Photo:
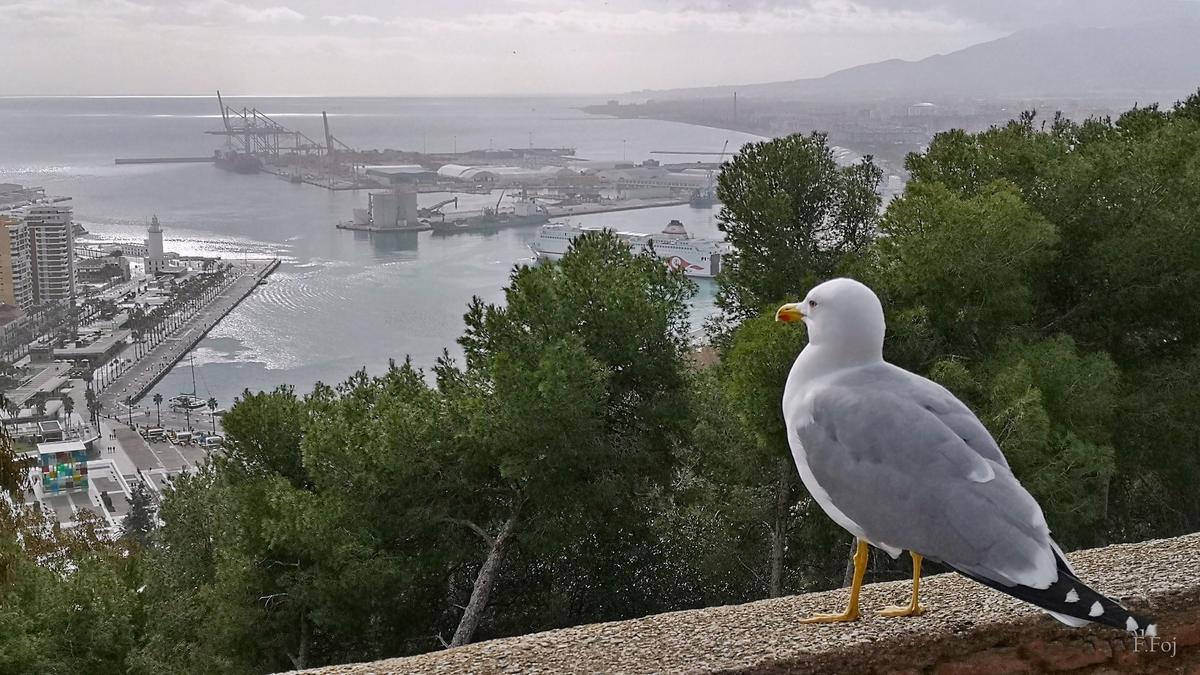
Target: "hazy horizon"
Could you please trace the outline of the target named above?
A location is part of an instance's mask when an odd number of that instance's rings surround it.
[[[888,59],[915,60],[995,39],[1019,30],[1049,24],[1120,25],[1153,16],[1196,15],[1197,0],[1017,1],[1000,7],[983,0],[754,0],[734,5],[714,0],[668,0],[658,3],[617,0],[599,5],[581,0],[453,0],[394,3],[383,0],[350,0],[334,5],[313,0],[190,0],[152,4],[131,0],[0,0],[0,57],[7,65],[1,96],[208,96],[216,88],[232,96],[477,97],[510,96],[592,96],[644,90],[764,82],[822,76],[845,68]]]

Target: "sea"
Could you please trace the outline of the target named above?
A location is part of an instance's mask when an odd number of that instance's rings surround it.
[[[198,394],[228,408],[244,390],[259,391],[289,384],[304,394],[318,381],[336,385],[360,368],[379,374],[390,361],[411,357],[417,366],[428,368],[445,349],[456,356],[464,311],[473,296],[498,303],[515,266],[533,263],[527,244],[536,236],[536,226],[435,238],[431,233],[373,234],[335,229],[335,222],[351,219],[353,208],[367,205],[365,191],[335,192],[266,174],[238,175],[204,164],[114,165],[117,157],[208,156],[224,139],[204,133],[222,127],[216,97],[0,98],[0,182],[44,187],[49,195],[70,197],[76,219],[96,242],[142,242],[151,217],[157,215],[165,230],[166,249],[185,255],[214,255],[230,259],[280,257],[282,264],[272,277],[223,320],[153,390],[167,397],[192,390],[193,365]],[[445,152],[487,148],[574,147],[579,159],[645,161],[654,150],[719,151],[727,140],[731,151],[760,138],[744,133],[672,122],[589,115],[578,108],[603,101],[559,98],[309,98],[226,98],[228,105],[259,109],[289,127],[317,139],[323,135],[321,112],[328,112],[333,135],[352,147]],[[718,237],[716,209],[679,206],[572,217],[569,222],[652,234],[677,218],[697,237]],[[713,310],[714,283],[704,279],[690,309],[695,331]],[[476,210],[499,196],[464,195],[458,208]],[[436,204],[448,194],[420,194],[420,205]]]

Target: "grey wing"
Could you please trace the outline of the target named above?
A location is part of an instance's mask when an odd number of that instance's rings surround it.
[[[911,400],[935,416],[961,438],[964,443],[982,457],[1008,468],[1007,460],[991,435],[973,412],[946,388],[932,381],[887,363],[881,366],[859,369],[840,382],[849,386],[874,386],[882,378],[886,378],[889,392]]]
[[[816,388],[808,400],[811,417],[794,426],[814,479],[842,513],[859,526],[870,541],[909,550],[997,582],[1046,588],[1058,577],[1049,534],[1041,509],[1005,466],[975,451],[939,416],[905,393],[904,383],[885,376],[868,387],[834,383]]]

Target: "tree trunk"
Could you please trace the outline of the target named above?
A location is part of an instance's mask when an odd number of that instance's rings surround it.
[[[782,457],[779,461],[779,473],[777,485],[775,517],[771,538],[771,561],[769,597],[780,597],[783,593],[783,569],[788,526],[791,502],[793,469],[790,457]]]
[[[469,643],[481,619],[496,579],[511,544],[519,514],[520,508],[518,503],[496,537],[492,540],[488,554],[476,578],[470,598],[450,643],[448,647],[458,647]]]
[[[296,655],[288,654],[289,659],[292,663],[295,670],[303,670],[306,668],[311,632],[310,624],[307,620],[305,610],[301,610],[299,617],[299,643]]]

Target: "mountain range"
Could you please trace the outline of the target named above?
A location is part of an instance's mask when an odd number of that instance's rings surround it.
[[[1109,98],[1172,101],[1200,89],[1200,21],[1144,23],[1106,28],[1088,28],[1058,25],[1026,30],[956,51],[913,61],[895,59],[848,68],[823,77],[754,84],[636,92],[639,98],[668,99],[725,97],[733,94],[754,98],[850,100],[898,98],[931,99],[950,97],[1024,98],[1053,97]]]

